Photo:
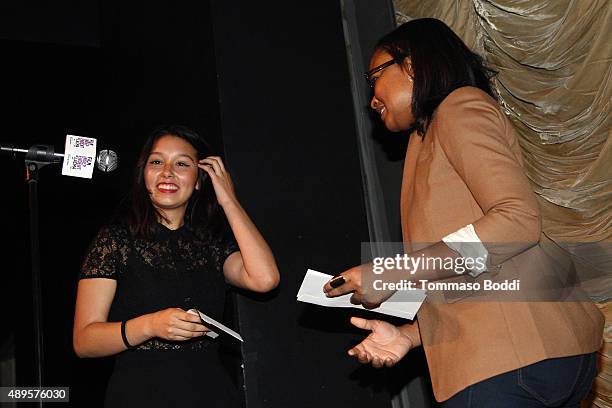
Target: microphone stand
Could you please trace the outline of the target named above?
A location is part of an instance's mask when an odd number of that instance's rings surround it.
[[[36,145],[30,148],[25,155],[26,175],[26,180],[28,184],[29,196],[30,235],[31,257],[32,289],[34,324],[35,369],[35,387],[43,387],[44,381],[44,373],[43,369],[44,361],[44,346],[42,312],[42,292],[41,287],[39,233],[39,217],[38,190],[39,170],[46,165],[53,163],[60,163],[61,157],[54,158],[49,162],[49,158],[54,156],[54,149],[52,146]],[[37,402],[37,406],[43,407],[42,398]]]
[[[26,176],[29,192],[30,237],[33,309],[34,327],[35,367],[35,386],[42,388],[44,383],[44,349],[42,303],[42,291],[40,267],[38,186],[39,172],[41,168],[49,164],[61,163],[65,155],[61,153],[55,153],[53,146],[43,145],[34,145],[27,150],[14,148],[10,146],[0,146],[0,153],[6,153],[15,157],[16,153],[25,154]],[[111,150],[102,150],[96,160],[99,169],[104,172],[114,171],[117,167],[117,154]],[[37,403],[39,407],[43,408],[43,402],[41,398]]]

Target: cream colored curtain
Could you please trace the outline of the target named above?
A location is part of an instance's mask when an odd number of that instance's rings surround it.
[[[412,18],[435,17],[445,22],[475,51],[482,55],[491,67],[498,72],[495,85],[501,104],[517,130],[524,155],[527,173],[540,200],[543,214],[543,225],[546,235],[572,255],[585,287],[594,298],[609,298],[612,287],[612,141],[610,129],[610,101],[612,93],[612,8],[609,0],[394,0],[398,22]]]

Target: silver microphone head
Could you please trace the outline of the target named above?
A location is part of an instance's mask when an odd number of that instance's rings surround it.
[[[112,150],[104,149],[106,150],[102,150],[98,153],[97,160],[97,165],[98,169],[104,172],[110,172],[115,170],[118,166],[118,155]]]

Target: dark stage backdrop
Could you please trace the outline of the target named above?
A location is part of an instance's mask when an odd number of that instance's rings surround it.
[[[276,254],[282,277],[280,289],[268,297],[239,296],[237,302],[241,332],[246,338],[243,348],[247,407],[390,407],[386,378],[393,370],[378,371],[362,365],[347,356],[346,351],[366,334],[350,327],[349,319],[353,312],[296,303],[296,295],[307,268],[333,274],[360,263],[360,243],[369,239],[362,187],[356,129],[339,1],[280,2],[224,1],[212,1],[222,126],[227,159],[234,176],[240,197]]]
[[[99,145],[115,149],[120,155],[120,169],[112,174],[94,173],[93,181],[63,177],[59,166],[42,168],[40,185],[42,273],[44,311],[45,365],[45,385],[71,386],[71,406],[101,406],[110,366],[110,359],[79,360],[73,353],[71,335],[77,275],[84,253],[99,227],[106,222],[127,190],[137,151],[151,128],[163,123],[180,123],[205,133],[216,148],[222,149],[219,120],[215,64],[208,2],[130,2],[85,0],[76,3],[70,0],[21,2],[15,0],[3,2],[1,8],[0,51],[3,57],[1,83],[4,106],[0,143],[11,142],[22,148],[38,143],[55,145],[56,151],[62,151],[66,133],[97,137]],[[3,235],[1,254],[3,262],[0,290],[3,323],[0,327],[0,351],[10,354],[3,346],[12,333],[15,337],[17,384],[33,385],[33,357],[27,195],[23,162],[0,157],[0,167],[4,184],[1,203]]]
[[[390,407],[388,390],[393,370],[378,371],[361,366],[346,355],[346,350],[366,335],[350,326],[348,318],[355,313],[300,304],[294,299],[307,267],[334,274],[360,262],[360,243],[369,239],[363,196],[355,123],[339,2],[327,0],[265,3],[212,0],[212,18],[208,2],[146,2],[92,1],[75,8],[71,0],[58,0],[53,7],[37,2],[3,2],[3,16],[30,24],[5,24],[0,32],[0,47],[3,57],[2,91],[10,106],[4,113],[1,141],[27,147],[35,143],[53,144],[61,152],[66,133],[97,137],[100,145],[116,149],[122,164],[115,174],[95,173],[93,181],[62,177],[58,166],[42,169],[40,189],[46,385],[71,386],[71,406],[100,406],[110,367],[110,359],[79,360],[72,351],[71,334],[77,273],[84,254],[100,225],[107,221],[127,189],[136,153],[149,129],[161,123],[180,123],[208,133],[214,147],[224,148],[242,202],[274,250],[283,276],[279,290],[261,297],[238,294],[235,304],[240,332],[245,336],[243,377],[247,407]],[[2,201],[4,238],[2,247],[3,283],[0,287],[4,325],[1,340],[15,334],[18,385],[33,384],[27,204],[27,191],[23,181],[23,163],[1,158],[0,167],[6,184]]]

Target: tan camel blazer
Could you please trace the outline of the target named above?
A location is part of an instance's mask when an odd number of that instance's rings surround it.
[[[414,134],[410,137],[404,169],[401,199],[402,236],[407,245],[439,242],[444,236],[472,223],[477,234],[489,252],[489,271],[480,275],[478,279],[505,273],[535,282],[543,274],[554,273],[554,266],[539,245],[541,220],[535,195],[522,168],[522,155],[513,128],[493,98],[477,88],[465,87],[453,91],[438,107],[424,138]],[[581,354],[596,351],[601,345],[604,320],[600,311],[589,301],[517,301],[495,300],[481,301],[449,294],[444,301],[428,299],[417,315],[436,400],[443,401],[474,383],[549,358]],[[489,243],[522,243],[499,248]],[[474,279],[467,275],[456,280]]]

